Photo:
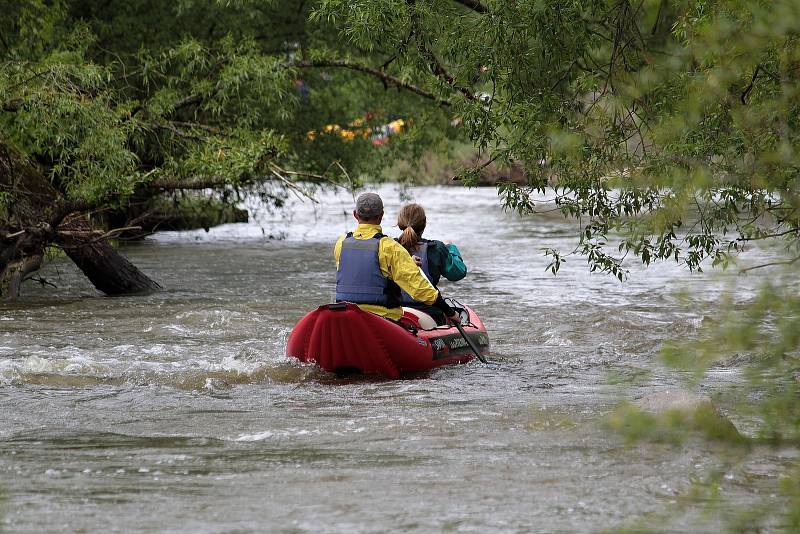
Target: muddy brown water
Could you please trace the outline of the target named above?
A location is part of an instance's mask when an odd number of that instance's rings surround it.
[[[310,309],[331,299],[334,281],[331,250],[335,237],[351,227],[352,198],[344,193],[322,193],[323,207],[294,201],[291,210],[257,210],[253,221],[203,232],[163,233],[122,251],[167,289],[150,297],[100,297],[68,262],[54,259],[42,273],[58,290],[27,281],[21,303],[0,306],[0,525],[8,532],[164,531],[169,532],[590,532],[626,525],[647,525],[658,530],[691,531],[724,528],[736,520],[727,507],[706,515],[702,501],[685,501],[693,481],[722,468],[721,493],[734,508],[744,509],[768,499],[782,470],[796,457],[796,451],[757,448],[730,462],[708,443],[626,445],[602,423],[617,403],[682,386],[682,375],[663,366],[656,355],[665,338],[693,336],[704,315],[718,309],[719,296],[736,284],[738,299],[751,298],[759,278],[716,273],[692,274],[673,264],[657,265],[646,270],[632,264],[628,283],[588,273],[583,259],[570,259],[556,278],[547,272],[542,247],[574,247],[574,225],[554,215],[523,219],[501,210],[494,190],[425,187],[406,190],[382,186],[388,217],[396,216],[401,196],[416,198],[428,208],[428,236],[457,243],[470,270],[465,281],[442,285],[443,292],[473,306],[487,324],[497,369],[474,363],[443,368],[412,380],[341,379],[284,357],[285,341],[295,321]],[[717,367],[698,387],[712,396],[743,380],[737,368]],[[754,263],[770,257],[771,251],[753,250],[743,260]]]

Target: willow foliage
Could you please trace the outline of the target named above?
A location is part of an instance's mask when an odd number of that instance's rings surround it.
[[[0,141],[43,171],[68,201],[99,206],[124,202],[133,192],[154,187],[161,189],[207,186],[220,188],[273,181],[291,189],[298,178],[335,181],[352,180],[385,167],[400,153],[392,149],[376,149],[369,140],[370,129],[401,115],[422,132],[426,124],[442,122],[444,115],[419,105],[420,97],[390,90],[376,76],[353,69],[354,55],[361,64],[374,58],[366,51],[350,54],[351,46],[341,40],[335,28],[309,20],[309,8],[289,1],[200,2],[185,0],[177,3],[143,0],[122,3],[88,0],[46,2],[38,0],[0,1]],[[354,124],[365,133],[351,140],[335,133]],[[410,135],[406,145],[423,144],[424,134],[416,144]]]
[[[453,116],[463,123],[463,134],[483,150],[487,161],[523,164],[528,178],[528,186],[502,185],[500,190],[507,205],[524,213],[536,210],[529,192],[555,186],[557,203],[565,215],[584,221],[580,243],[574,252],[587,256],[591,267],[623,277],[622,259],[633,254],[645,263],[670,258],[697,270],[708,258],[715,264],[728,264],[731,254],[752,240],[781,235],[797,255],[797,118],[798,2],[615,0],[574,1],[485,2],[485,12],[465,10],[461,3],[447,0],[367,2],[324,0],[312,16],[344,25],[342,32],[357,47],[386,50],[392,69],[449,102]],[[565,253],[552,251],[554,273]],[[479,169],[465,169],[464,178],[474,178]]]

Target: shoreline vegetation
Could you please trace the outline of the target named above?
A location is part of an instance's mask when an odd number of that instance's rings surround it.
[[[406,182],[421,185],[445,185],[464,186],[463,181],[459,175],[466,169],[476,168],[480,169],[473,185],[480,187],[494,187],[500,182],[512,183],[521,186],[526,185],[527,179],[521,165],[516,163],[502,169],[496,162],[490,162],[469,144],[463,143],[453,143],[453,147],[449,150],[443,151],[425,151],[420,159],[413,162],[401,159],[383,173],[386,181]]]

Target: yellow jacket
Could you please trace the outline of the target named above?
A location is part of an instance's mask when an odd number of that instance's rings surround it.
[[[393,281],[416,300],[428,304],[433,304],[436,300],[439,293],[424,276],[406,249],[393,239],[387,237],[380,240],[378,248],[378,257],[381,274]],[[375,305],[359,304],[360,308],[375,314],[383,316],[396,321],[400,319],[403,313],[401,307],[391,308]],[[377,233],[383,233],[380,225],[366,224],[359,224],[353,235],[357,239],[365,240],[371,238]],[[334,248],[334,257],[337,269],[339,265],[342,243],[346,236],[341,236],[337,241]]]

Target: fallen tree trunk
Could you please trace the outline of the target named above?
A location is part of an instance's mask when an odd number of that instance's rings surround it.
[[[38,169],[13,154],[7,147],[0,143],[0,192],[10,197],[11,201],[0,207],[0,296],[4,291],[9,300],[19,297],[22,281],[41,267],[46,248],[52,244],[60,246],[99,290],[109,295],[136,294],[146,293],[161,289],[159,285],[148,277],[115,250],[102,235],[95,233],[82,213],[73,213],[67,217],[67,202]]]
[[[0,294],[2,294],[2,287],[7,286],[7,294],[9,301],[18,298],[21,285],[27,276],[39,269],[42,263],[44,256],[46,237],[49,226],[44,223],[38,226],[27,230],[22,230],[0,237]]]
[[[12,300],[18,297],[21,285],[25,278],[41,266],[47,241],[51,232],[51,227],[48,222],[54,211],[57,193],[50,183],[39,173],[29,165],[24,164],[0,143],[0,193],[11,198],[11,202],[6,201],[0,208],[0,295],[6,289],[7,297]]]
[[[87,277],[97,289],[108,295],[146,294],[163,289],[160,285],[148,277],[110,245],[107,239],[95,232],[82,214],[74,213],[64,219],[58,227],[56,241],[63,249],[67,255]]]
[[[9,300],[14,300],[19,296],[21,284],[27,276],[40,268],[43,260],[43,253],[29,255],[19,260],[11,271],[9,279]]]

